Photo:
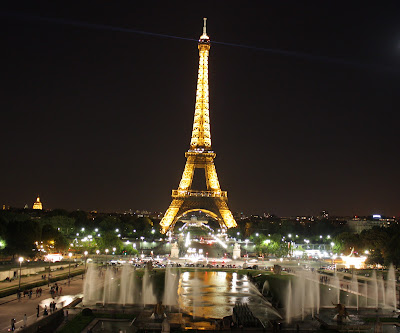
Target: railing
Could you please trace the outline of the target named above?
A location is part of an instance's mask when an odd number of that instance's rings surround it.
[[[227,192],[225,191],[207,191],[187,190],[172,190],[172,197],[220,197],[227,198]]]

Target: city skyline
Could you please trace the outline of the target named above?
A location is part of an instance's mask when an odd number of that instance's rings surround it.
[[[57,4],[23,6],[11,4],[1,10],[6,35],[4,55],[6,88],[3,92],[3,121],[6,125],[1,135],[4,160],[1,166],[0,203],[17,207],[30,206],[39,193],[45,209],[121,211],[139,207],[148,210],[165,212],[170,199],[171,189],[176,187],[183,171],[184,153],[189,147],[193,119],[198,58],[196,44],[201,31],[203,17],[208,17],[208,31],[212,43],[210,62],[210,107],[211,131],[220,181],[229,193],[229,205],[233,211],[268,212],[281,216],[312,215],[324,209],[335,215],[367,215],[378,213],[388,216],[399,216],[397,132],[399,103],[395,91],[400,82],[398,24],[392,7],[379,8],[346,4],[346,12],[340,5],[256,4],[256,9],[233,3],[231,7],[207,4],[200,10],[192,3],[184,6],[111,4],[100,3],[96,9],[84,4],[66,10]]]

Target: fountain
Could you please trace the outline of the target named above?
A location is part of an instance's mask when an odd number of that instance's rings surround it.
[[[222,320],[232,315],[233,308],[242,317],[251,312],[264,325],[273,320],[281,321],[281,317],[264,296],[275,294],[282,291],[272,279],[264,280],[261,291],[252,283],[253,278],[233,272],[199,270],[180,274],[178,270],[170,267],[165,269],[165,276],[160,275],[158,270],[151,271],[148,266],[143,273],[143,279],[139,285],[135,269],[129,265],[123,265],[119,270],[112,266],[105,269],[99,269],[94,265],[89,265],[84,283],[84,306],[100,305],[106,308],[110,305],[114,310],[120,306],[124,312],[138,314],[136,324],[140,319],[143,326],[151,322],[152,307],[156,304],[162,304],[169,323],[176,326],[185,315],[185,321],[194,327],[201,327],[208,320]],[[371,278],[358,277],[366,282],[360,284],[355,273],[347,283],[345,276],[340,278],[336,274],[328,279],[325,284],[320,284],[319,274],[307,270],[297,271],[295,276],[288,276],[286,292],[283,297],[279,297],[276,302],[284,305],[285,321],[287,325],[295,325],[300,323],[311,326],[317,322],[330,326],[345,325],[352,327],[364,325],[358,313],[371,313],[371,308],[376,309],[387,314],[388,310],[396,311],[396,285],[394,268],[390,267],[386,280],[378,278],[374,270]],[[164,293],[162,297],[157,297],[153,290],[153,286],[158,276],[164,280]],[[279,284],[285,283],[286,276],[282,280],[278,275]],[[345,283],[348,288],[341,288],[341,284]],[[334,306],[340,317],[335,316]],[[321,301],[323,308],[320,314]]]
[[[137,302],[136,297],[136,287],[135,283],[136,279],[136,273],[132,266],[128,265],[124,265],[122,268],[121,278],[120,285],[120,292],[119,301],[118,303],[123,305],[124,306],[128,304],[134,304]]]
[[[332,279],[332,284],[333,286],[336,290],[337,295],[336,299],[336,303],[339,304],[340,302],[340,290],[341,290],[339,278],[337,274],[337,272],[336,271]]]
[[[106,270],[104,281],[103,294],[103,306],[106,304],[113,303],[117,303],[118,281],[117,276],[117,272],[115,267],[108,267]]]
[[[289,281],[287,290],[286,311],[286,323],[290,324],[292,320],[292,314],[291,309],[292,307],[290,306],[288,306],[292,304],[292,283],[293,282]]]
[[[397,308],[396,300],[397,296],[396,287],[396,278],[394,268],[392,263],[389,267],[389,270],[387,275],[386,284],[386,292],[385,303],[386,307],[395,312],[396,312]]]
[[[319,282],[316,278],[316,274],[309,271],[298,271],[296,276],[293,280],[289,281],[287,288],[286,305],[287,323],[291,322],[293,318],[300,318],[303,322],[307,314],[310,314],[314,318],[315,313],[319,314],[320,304],[320,289]]]
[[[368,297],[369,295],[375,302],[374,306],[377,310],[379,306],[378,291],[378,287],[376,271],[374,270],[372,273],[372,288],[371,292],[368,293]]]
[[[146,264],[146,266],[143,277],[142,282],[142,303],[145,307],[146,304],[151,304],[149,305],[156,304],[157,300],[153,290],[153,285],[149,275],[149,270],[147,266]]]
[[[350,286],[350,290],[353,295],[355,295],[356,301],[356,306],[357,312],[359,309],[359,287],[358,280],[356,274],[353,274]],[[351,301],[350,299],[349,302]]]
[[[163,300],[163,304],[169,306],[173,306],[177,305],[177,299],[178,279],[178,275],[177,273],[173,273],[171,267],[167,267],[165,272],[164,293]]]

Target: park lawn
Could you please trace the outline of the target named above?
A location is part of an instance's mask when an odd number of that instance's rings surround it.
[[[135,319],[135,316],[130,314],[116,314],[98,313],[86,316],[85,316],[80,313],[67,323],[59,332],[62,333],[79,333],[83,331],[93,320],[97,318],[118,319],[127,319],[131,320]]]

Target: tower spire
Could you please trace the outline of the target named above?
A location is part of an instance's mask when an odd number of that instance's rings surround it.
[[[206,30],[206,24],[207,18],[203,18],[204,23],[203,28],[203,35],[207,35]]]
[[[211,139],[209,113],[209,95],[208,72],[208,61],[210,46],[210,39],[206,32],[206,18],[204,18],[203,34],[200,37],[198,45],[199,53],[199,63],[197,85],[196,96],[195,111],[191,141],[190,146],[192,150],[200,149],[209,150],[211,149]]]

